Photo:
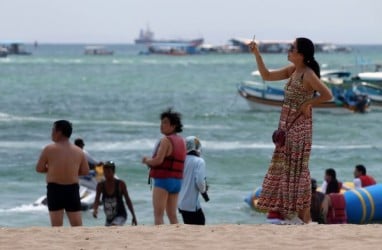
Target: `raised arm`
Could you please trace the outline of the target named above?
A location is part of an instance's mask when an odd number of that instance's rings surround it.
[[[274,81],[281,80],[289,78],[295,69],[294,65],[292,65],[292,64],[280,69],[270,71],[265,65],[261,55],[255,42],[251,42],[249,45],[250,48],[252,53],[254,54],[258,69],[263,80],[270,81]]]

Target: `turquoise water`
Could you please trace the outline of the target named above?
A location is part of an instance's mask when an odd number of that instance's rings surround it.
[[[34,172],[35,164],[42,148],[50,142],[50,129],[53,121],[66,118],[74,123],[73,139],[78,136],[84,137],[87,150],[96,158],[103,161],[112,160],[116,162],[118,176],[126,181],[136,212],[139,224],[153,224],[150,188],[147,184],[147,169],[140,163],[142,156],[151,154],[154,144],[161,136],[159,130],[159,114],[170,105],[183,114],[184,136],[197,135],[202,139],[203,154],[207,164],[210,202],[202,202],[208,224],[233,223],[252,224],[265,222],[264,215],[254,212],[243,202],[243,198],[256,187],[260,185],[269,163],[274,148],[270,135],[277,126],[279,112],[261,112],[251,111],[246,102],[237,95],[236,86],[240,81],[251,79],[250,72],[256,69],[252,55],[247,54],[227,55],[203,55],[178,57],[156,56],[141,56],[137,53],[144,48],[131,45],[116,45],[108,46],[116,51],[114,56],[95,57],[82,55],[84,45],[40,45],[37,49],[31,48],[33,56],[0,58],[0,160],[0,182],[2,186],[0,194],[0,227],[50,226],[46,207],[33,206],[32,202],[45,193],[44,175]],[[325,169],[331,167],[336,169],[341,180],[347,181],[352,179],[354,164],[363,163],[377,180],[382,180],[380,113],[371,112],[366,114],[349,114],[315,113],[313,147],[310,164],[312,176],[321,181]],[[331,68],[348,67],[356,62],[358,56],[374,62],[382,62],[382,46],[357,46],[352,54],[317,54],[317,59],[324,67]],[[262,55],[270,69],[287,64],[286,55]],[[91,211],[83,212],[84,226],[104,225],[103,212],[96,221],[92,218]],[[360,68],[351,68],[355,72]]]

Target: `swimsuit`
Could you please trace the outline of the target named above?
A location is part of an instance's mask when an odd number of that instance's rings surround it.
[[[181,179],[173,178],[154,178],[154,186],[160,188],[165,189],[168,193],[172,194],[179,193],[181,188]]]
[[[47,183],[47,203],[49,211],[56,211],[64,209],[69,212],[81,211],[81,204],[79,192],[79,183],[65,185],[61,184],[53,183]]]

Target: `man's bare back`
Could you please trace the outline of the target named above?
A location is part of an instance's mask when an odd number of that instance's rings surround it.
[[[76,146],[72,144],[67,140],[64,140],[47,145],[42,152],[39,160],[36,167],[36,172],[46,172],[47,174],[46,179],[47,183],[67,184],[71,184],[78,183],[78,175],[87,175],[89,171],[88,164],[85,155],[81,149]]]

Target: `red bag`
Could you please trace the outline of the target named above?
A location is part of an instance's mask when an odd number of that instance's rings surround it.
[[[302,113],[300,113],[291,123],[287,129],[285,130],[279,128],[273,132],[272,136],[272,140],[275,145],[278,146],[283,147],[285,144],[286,136],[287,132],[293,124]]]
[[[277,146],[281,146],[281,147],[285,145],[286,131],[285,131],[281,129],[278,129],[273,132],[272,139],[273,143]]]

